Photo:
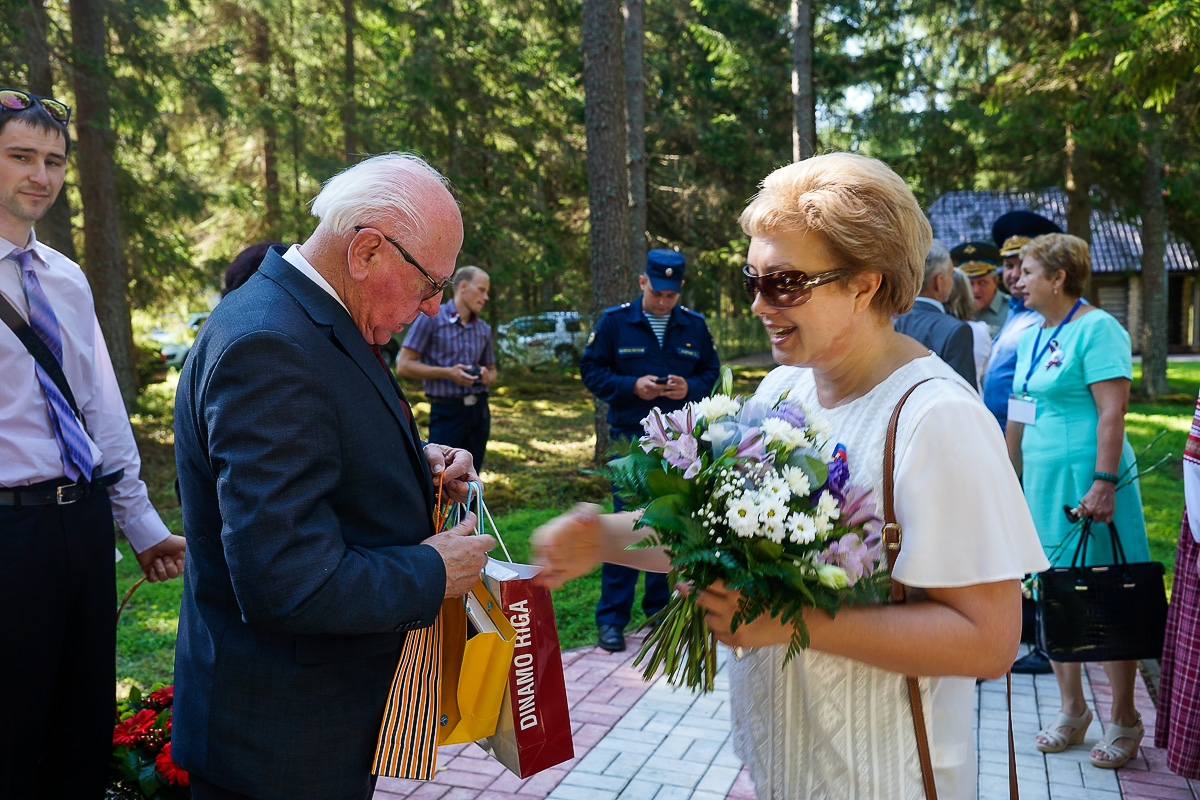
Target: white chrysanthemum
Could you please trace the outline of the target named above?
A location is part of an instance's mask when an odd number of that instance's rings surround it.
[[[834,530],[834,526],[832,522],[827,516],[822,515],[818,515],[813,518],[815,528],[817,535],[824,539]]]
[[[729,502],[727,506],[726,519],[731,529],[738,535],[744,537],[751,537],[756,535],[759,525],[758,513],[753,498],[743,493]]]
[[[788,483],[782,478],[776,474],[772,473],[763,479],[759,492],[762,496],[776,500],[781,503],[786,503],[791,497],[792,491]]]
[[[697,401],[691,405],[697,418],[712,421],[728,416],[734,416],[740,409],[739,402],[727,395],[719,394]]]
[[[809,446],[811,443],[803,430],[794,426],[786,420],[776,417],[767,417],[761,422],[759,427],[763,430],[767,443],[780,443],[789,448],[793,448]]]
[[[759,494],[754,500],[758,511],[758,516],[761,521],[765,523],[776,519],[781,520],[787,517],[788,511],[785,501],[773,496],[763,494]]]
[[[787,518],[787,530],[789,538],[792,542],[799,544],[808,544],[815,540],[817,533],[815,522],[811,517],[800,512],[794,512]]]
[[[804,497],[808,495],[811,490],[811,485],[806,473],[799,468],[790,466],[784,466],[782,470],[782,477],[787,483],[793,494],[800,497]]]
[[[836,499],[830,492],[826,492],[821,495],[816,508],[815,513],[819,516],[829,519],[836,519],[840,516],[841,512]]]
[[[787,533],[786,517],[777,516],[763,522],[760,528],[762,535],[774,542],[781,543]]]

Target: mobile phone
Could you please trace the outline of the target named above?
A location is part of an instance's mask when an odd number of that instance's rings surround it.
[[[669,377],[657,377],[654,382],[659,385],[666,385],[669,381]]]

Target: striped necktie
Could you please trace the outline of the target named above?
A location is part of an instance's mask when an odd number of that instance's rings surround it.
[[[64,465],[65,475],[72,481],[90,481],[94,464],[86,433],[64,396],[40,364],[35,364],[36,374],[44,392],[49,413]],[[20,268],[22,286],[28,304],[30,327],[62,366],[62,344],[58,321],[35,273],[33,253],[27,249],[13,253]]]

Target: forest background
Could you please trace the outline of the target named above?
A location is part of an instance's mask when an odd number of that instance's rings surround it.
[[[819,1],[815,0],[344,0],[0,0],[0,85],[56,97],[73,106],[76,142],[60,201],[37,229],[38,237],[83,264],[137,433],[154,504],[179,533],[171,433],[173,381],[154,383],[157,348],[143,334],[163,318],[205,310],[226,265],[244,246],[261,240],[302,241],[316,225],[307,208],[324,179],[368,153],[415,149],[450,178],[462,207],[467,235],[459,263],[483,265],[492,275],[491,323],[550,309],[595,310],[631,297],[646,247],[678,247],[690,260],[684,301],[705,314],[726,357],[735,348],[767,348],[741,294],[739,270],[747,244],[735,221],[759,181],[775,167],[814,152],[848,149],[881,158],[903,175],[924,207],[951,190],[1064,187],[1072,232],[1088,238],[1089,209],[1099,203],[1141,218],[1147,242],[1161,242],[1164,227],[1200,248],[1200,0]],[[578,469],[604,442],[588,437],[594,412],[576,376],[504,369],[494,406],[500,432],[489,447],[489,500],[523,558],[529,529],[579,499],[602,499],[606,485]],[[1165,428],[1173,462],[1143,483],[1155,557],[1170,564],[1182,501],[1178,467],[1200,371],[1175,364],[1168,386],[1161,246],[1149,246],[1144,257],[1143,367],[1134,392],[1156,402],[1131,408],[1128,430],[1139,448]],[[129,609],[119,667],[124,685],[169,681],[180,586],[175,582],[143,588]],[[596,585],[580,581],[575,594],[557,596],[565,645],[588,642]],[[763,370],[738,369],[739,388],[751,388]],[[136,577],[132,558],[118,565],[124,590]]]
[[[746,245],[735,219],[760,179],[775,167],[814,151],[849,149],[882,158],[902,174],[925,207],[949,190],[1065,186],[1072,232],[1085,236],[1092,202],[1141,215],[1152,242],[1166,225],[1197,248],[1200,236],[1200,0],[992,0],[812,1],[808,0],[481,0],[0,0],[7,25],[0,26],[0,83],[59,98],[75,107],[76,148],[61,201],[38,228],[38,237],[79,260],[88,274],[127,403],[132,408],[138,384],[130,308],[155,316],[200,310],[233,254],[256,240],[302,241],[315,225],[307,207],[324,180],[365,153],[415,149],[450,178],[462,205],[467,234],[459,264],[478,264],[492,273],[492,323],[542,309],[596,309],[627,298],[646,246],[678,247],[690,258],[684,301],[706,314],[721,340],[753,328],[737,274]],[[1165,299],[1160,246],[1146,252],[1146,394],[1165,393]]]

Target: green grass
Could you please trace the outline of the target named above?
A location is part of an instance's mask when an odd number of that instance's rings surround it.
[[[529,538],[534,529],[581,501],[609,503],[608,482],[590,473],[594,441],[591,399],[575,373],[506,368],[491,398],[493,425],[483,477],[487,490],[487,501],[514,560],[529,561]],[[1137,453],[1162,429],[1168,432],[1143,463],[1148,464],[1169,451],[1173,460],[1141,481],[1152,556],[1172,569],[1183,502],[1180,462],[1200,381],[1200,363],[1172,363],[1169,374],[1173,394],[1152,404],[1134,403],[1127,418],[1128,435]],[[142,585],[120,621],[118,640],[118,692],[122,694],[133,684],[142,688],[172,681],[173,651],[182,583]],[[174,471],[172,416],[176,374],[144,391],[132,420],[143,458],[143,474],[155,505],[173,532],[181,533],[180,513],[173,491]],[[566,649],[594,642],[594,609],[600,593],[598,571],[553,593],[561,644]],[[737,367],[734,371],[736,393],[751,393],[767,372],[768,367]],[[117,565],[121,595],[141,574],[125,542],[120,543],[126,558]],[[408,387],[418,424],[426,428],[429,408],[413,385]],[[641,623],[640,588],[631,625]],[[1141,374],[1135,364],[1135,392]]]

